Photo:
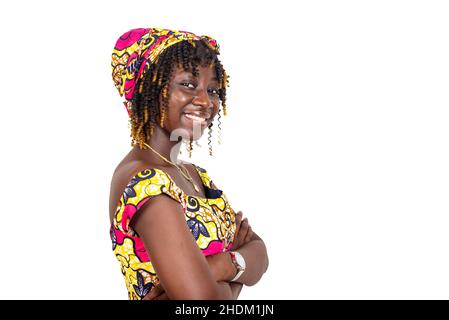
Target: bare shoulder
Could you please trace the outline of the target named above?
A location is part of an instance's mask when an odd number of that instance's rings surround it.
[[[113,219],[117,205],[124,190],[127,185],[133,176],[140,171],[152,166],[148,163],[140,160],[129,159],[131,160],[122,161],[116,168],[113,173],[111,180],[110,186],[109,209],[109,215],[111,223]]]

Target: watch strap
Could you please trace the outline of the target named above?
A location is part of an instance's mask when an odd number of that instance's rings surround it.
[[[233,263],[237,270],[237,274],[236,275],[231,281],[232,282],[236,281],[242,275],[245,270],[245,268],[239,264],[236,258],[236,253],[232,251],[229,251],[230,255],[231,255],[231,259]]]

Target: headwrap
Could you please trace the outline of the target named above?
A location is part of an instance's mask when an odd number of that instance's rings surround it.
[[[182,41],[188,41],[195,47],[195,41],[205,39],[208,46],[218,55],[220,49],[217,41],[210,37],[205,35],[199,36],[187,31],[173,30],[158,28],[137,28],[124,33],[117,41],[114,47],[112,55],[112,75],[115,86],[118,89],[120,96],[124,96],[124,103],[129,116],[131,111],[131,103],[138,81],[143,78],[145,74],[163,51],[172,45]]]

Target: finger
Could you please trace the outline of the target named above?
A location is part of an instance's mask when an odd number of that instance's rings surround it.
[[[143,300],[153,300],[156,295],[152,292],[148,293],[148,294],[144,296]]]
[[[166,293],[165,291],[164,293],[163,293],[154,299],[155,300],[169,300],[169,298]]]
[[[247,232],[248,226],[248,221],[246,217],[245,219],[243,219],[239,229],[238,238],[241,244],[244,240]]]
[[[241,222],[242,218],[242,213],[240,212],[238,212],[235,217],[236,223],[238,226]]]
[[[242,240],[244,244],[245,243],[247,242],[246,239],[248,237],[248,233],[249,233],[251,228],[249,224],[248,220],[247,220],[242,230],[242,238],[243,236]]]
[[[152,300],[163,300],[164,293],[165,294],[167,293],[163,292],[162,293],[154,297]]]
[[[241,223],[240,229],[243,230],[247,230],[249,225],[248,218],[244,218]]]
[[[250,227],[249,225],[247,234],[245,238],[245,243],[249,242],[251,239],[254,233],[252,230],[251,225]]]
[[[240,228],[242,217],[241,215],[237,216],[236,214],[236,229],[235,234],[238,234]]]
[[[235,249],[241,246],[242,237],[240,229],[241,227],[242,217],[243,215],[241,211],[238,211],[235,216],[236,226],[236,230],[235,230],[233,242],[232,249]]]
[[[160,283],[159,285],[155,286],[144,298],[144,300],[151,300],[158,296],[165,291]]]
[[[246,230],[248,227],[248,218],[244,218],[241,223],[240,229]]]

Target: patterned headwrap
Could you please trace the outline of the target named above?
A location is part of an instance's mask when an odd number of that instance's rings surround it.
[[[158,28],[137,28],[129,31],[122,35],[117,41],[114,47],[112,55],[112,75],[114,83],[119,92],[120,96],[124,96],[125,100],[124,103],[129,116],[131,111],[131,103],[138,81],[143,78],[145,74],[163,51],[172,45],[182,41],[187,41],[195,47],[195,41],[205,39],[209,47],[218,55],[220,49],[216,40],[206,35],[198,36],[190,32]]]

